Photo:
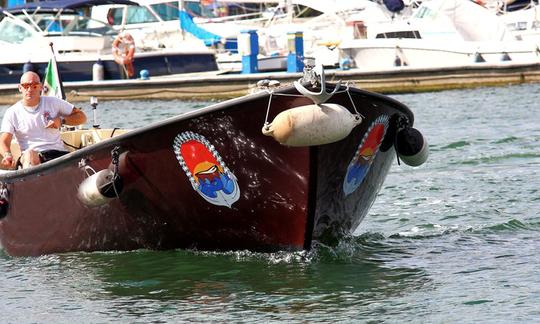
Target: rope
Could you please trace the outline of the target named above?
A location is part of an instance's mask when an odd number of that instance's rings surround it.
[[[364,119],[365,119],[365,115],[364,117],[361,113],[359,113],[355,105],[349,90],[349,83],[347,83],[346,88],[344,91],[346,91],[348,96],[350,100],[354,110],[357,115]]]
[[[81,149],[82,146],[80,146],[78,147],[66,142],[67,141],[63,141],[64,145],[68,146],[69,147],[74,148],[76,150]]]
[[[119,146],[115,146],[111,152],[111,156],[112,162],[114,168],[113,173],[112,185],[117,198],[119,198],[119,195],[118,191],[116,187],[116,180],[120,178],[119,173],[119,152],[120,148]]]
[[[114,128],[113,129],[113,130],[110,136],[111,139],[113,137],[115,132],[117,132],[115,131],[121,128],[116,127]]]
[[[271,104],[273,93],[274,92],[270,91],[269,102],[268,102],[266,114],[265,119],[264,125],[263,125],[266,130],[268,130],[268,118],[271,105]]]
[[[400,162],[399,153],[397,150],[397,143],[398,133],[402,130],[409,126],[409,123],[408,118],[401,116],[397,119],[396,125],[396,130],[394,136],[394,148],[396,151],[396,155],[398,166],[400,166]]]
[[[270,96],[269,97],[265,119],[264,124],[263,126],[265,130],[268,130],[268,126],[269,124],[268,120],[272,99],[273,95],[274,96],[293,97],[306,97],[303,95],[291,94],[275,93],[271,90],[267,90]],[[350,86],[349,82],[346,83],[346,88],[343,90],[339,90],[335,92],[335,94],[342,93],[346,92],[348,96],[353,107],[354,111],[356,115],[355,117],[358,121],[359,118],[364,119],[365,119],[365,116],[360,113],[356,107],[356,106],[352,98],[352,96],[349,90]]]

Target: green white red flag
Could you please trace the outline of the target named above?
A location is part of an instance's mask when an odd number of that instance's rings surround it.
[[[53,57],[49,61],[43,82],[44,86],[43,91],[43,95],[54,96],[62,99],[66,99],[65,93],[64,91],[62,82],[58,68],[53,51]]]

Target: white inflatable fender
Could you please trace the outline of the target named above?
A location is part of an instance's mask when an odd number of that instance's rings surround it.
[[[262,133],[267,136],[270,136],[283,145],[298,147],[303,146],[311,146],[327,144],[339,141],[348,136],[354,127],[361,123],[361,116],[350,113],[348,109],[338,104],[327,103],[318,105],[314,104],[297,107],[286,110],[278,114],[270,124],[263,126]]]
[[[419,166],[426,162],[428,158],[429,152],[429,148],[427,140],[423,134],[416,129],[411,127],[412,128],[407,128],[398,132],[397,137],[396,150],[398,154],[400,159],[406,164],[414,167]]]
[[[116,198],[118,198],[114,195],[110,194],[111,190],[114,194],[118,194],[122,189],[122,184],[120,178],[115,179],[113,170],[104,169],[84,179],[84,180],[79,187],[77,195],[80,201],[90,207],[97,207],[103,205]]]

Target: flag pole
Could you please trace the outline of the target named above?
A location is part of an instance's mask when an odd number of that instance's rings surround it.
[[[52,53],[53,61],[53,69],[55,72],[59,85],[60,92],[62,99],[66,100],[66,97],[64,89],[62,80],[57,64],[54,50],[53,46],[53,42],[50,42],[49,45],[51,49]]]

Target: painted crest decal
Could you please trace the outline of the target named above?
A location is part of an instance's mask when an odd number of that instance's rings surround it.
[[[236,177],[232,173],[226,166],[221,157],[215,149],[204,136],[188,131],[180,134],[175,137],[173,145],[174,152],[181,166],[192,185],[193,189],[199,193],[206,200],[215,205],[231,207],[240,197],[240,192]]]
[[[347,169],[343,185],[343,190],[346,196],[347,196],[356,190],[360,185],[364,179],[378,151],[385,134],[388,127],[389,120],[388,116],[380,116],[373,122],[364,136],[356,152]]]

